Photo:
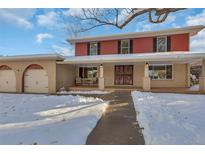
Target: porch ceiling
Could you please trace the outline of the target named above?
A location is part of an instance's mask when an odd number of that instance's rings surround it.
[[[143,62],[156,63],[197,63],[201,62],[202,59],[205,59],[205,51],[203,52],[192,52],[186,51],[188,52],[176,52],[156,53],[136,54],[126,54],[106,55],[86,56],[79,56],[67,57],[64,61],[60,62],[56,62],[59,64],[99,64],[120,63],[122,64],[127,63],[125,64],[132,63],[145,63]]]

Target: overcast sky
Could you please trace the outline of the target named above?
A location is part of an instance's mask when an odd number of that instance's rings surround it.
[[[63,53],[66,55],[73,55],[73,48],[65,41],[69,37],[66,28],[65,30],[66,25],[70,23],[70,18],[66,15],[69,13],[73,13],[78,12],[74,9],[10,9],[0,9],[0,55],[10,55],[29,54],[52,53],[58,52]],[[121,33],[130,32],[142,31],[157,30],[176,27],[183,27],[193,25],[205,25],[205,9],[188,9],[171,14],[165,22],[161,24],[153,24],[149,23],[147,17],[136,18],[123,29],[121,30],[111,26],[100,27],[86,33],[86,35],[100,35]],[[196,36],[191,39],[191,51],[205,51],[205,29]]]

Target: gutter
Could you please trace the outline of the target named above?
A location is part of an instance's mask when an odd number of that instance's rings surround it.
[[[56,62],[59,64],[78,64],[99,63],[108,63],[129,62],[154,62],[159,61],[157,62],[178,61],[186,60],[191,61],[196,60],[205,59],[205,52],[189,52],[183,53],[177,52],[173,52],[171,53],[158,53],[148,54],[150,53],[144,54],[131,54],[115,55],[111,55],[87,56],[83,56],[69,57],[63,61],[61,62]]]
[[[0,62],[3,61],[19,61],[26,60],[24,61],[29,60],[58,60],[62,61],[66,58],[64,56],[57,54],[36,54],[32,55],[25,55],[9,56],[1,56],[0,58]]]

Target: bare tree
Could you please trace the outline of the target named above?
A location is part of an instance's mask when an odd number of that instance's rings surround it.
[[[90,8],[86,8],[88,9],[79,9],[76,12],[68,11],[69,13],[68,15],[74,19],[74,24],[69,25],[69,30],[75,33],[85,32],[94,28],[102,26],[109,25],[114,26],[120,29],[124,28],[130,22],[137,17],[145,15],[149,15],[147,17],[149,21],[149,22],[157,24],[157,23],[161,23],[165,21],[170,13],[178,11],[183,9],[185,8],[128,8],[120,9],[116,8],[110,9]]]

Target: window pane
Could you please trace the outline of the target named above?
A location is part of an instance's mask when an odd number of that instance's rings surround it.
[[[122,40],[121,43],[121,47],[124,48],[124,47],[127,48],[129,47],[129,40]]]
[[[149,75],[151,79],[172,79],[172,65],[166,65],[168,66],[164,65],[159,65],[161,66],[149,66]]]
[[[155,66],[154,69],[155,70],[154,77],[157,79],[166,79],[166,71],[165,66]]]
[[[87,76],[88,78],[92,78],[92,74],[93,74],[92,68],[88,68],[87,71]]]
[[[129,44],[130,40],[122,40],[121,43],[121,54],[128,54],[130,49]]]
[[[97,78],[97,67],[80,67],[79,70],[79,76],[82,78]]]
[[[92,70],[92,76],[93,78],[97,78],[97,67],[93,67]]]
[[[88,68],[84,67],[83,66],[84,71],[83,78],[87,78],[88,77],[87,74]]]
[[[156,51],[161,52],[166,52],[167,49],[166,44],[166,37],[161,37],[157,38],[157,45],[158,49],[157,47],[158,50]]]
[[[123,67],[121,66],[117,66],[116,65],[115,70],[116,68],[115,73],[121,75],[119,74],[123,74]]]
[[[90,55],[97,55],[97,48],[98,50],[97,46],[97,42],[93,43],[90,43]]]
[[[166,79],[166,70],[157,70],[156,72],[158,79]]]
[[[172,79],[172,65],[167,65],[167,79]]]
[[[127,67],[125,64],[124,69],[124,74],[132,74],[132,66],[128,65]]]
[[[127,48],[122,48],[121,51],[122,54],[128,54],[129,53],[129,49]]]
[[[154,66],[149,66],[149,76],[152,80],[154,75],[153,67]]]

